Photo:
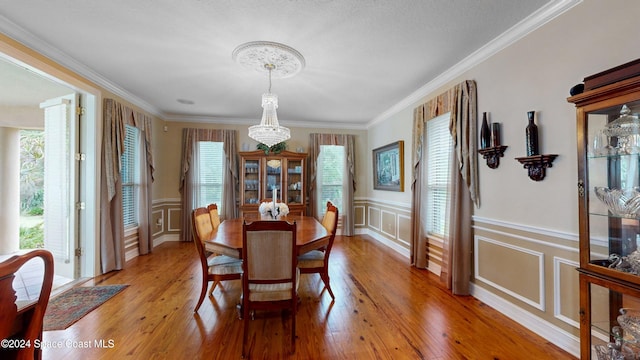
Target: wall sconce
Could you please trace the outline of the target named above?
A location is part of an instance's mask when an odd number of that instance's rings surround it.
[[[546,168],[552,167],[553,160],[559,155],[555,154],[545,154],[543,155],[539,154],[538,137],[538,132],[537,125],[535,125],[534,120],[535,111],[530,111],[527,113],[529,122],[526,129],[526,142],[527,156],[517,158],[515,159],[525,166],[523,167],[528,170],[528,176],[535,181],[540,181],[544,179],[546,175]]]

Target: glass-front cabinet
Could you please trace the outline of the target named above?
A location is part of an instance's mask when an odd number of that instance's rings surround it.
[[[276,154],[270,153],[265,155],[264,151],[240,152],[241,164],[241,175],[240,208],[241,216],[257,216],[260,203],[273,201],[274,195],[276,195],[277,201],[286,203],[289,208],[290,214],[305,215],[306,211],[306,162],[307,154],[284,151]]]
[[[585,78],[585,91],[569,98],[568,102],[576,104],[578,144],[578,182],[580,257],[580,323],[581,359],[640,359],[640,119],[640,76],[624,75],[609,70],[595,76],[605,84],[592,83],[593,77]],[[607,82],[605,75],[613,79]]]

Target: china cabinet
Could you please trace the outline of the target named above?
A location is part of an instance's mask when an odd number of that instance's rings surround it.
[[[257,215],[260,202],[272,201],[275,192],[277,201],[287,203],[291,214],[305,214],[306,198],[306,162],[307,154],[284,151],[276,154],[272,153],[266,154],[262,150],[239,153],[241,161],[240,174],[240,216]]]
[[[567,100],[576,105],[578,152],[578,181],[580,264],[579,270],[580,298],[580,344],[581,359],[640,359],[640,315],[640,272],[640,119],[640,73],[625,73],[617,78],[601,79],[612,74],[610,70],[584,79],[587,85],[594,79],[605,81],[600,86],[587,88],[585,92],[572,96]]]

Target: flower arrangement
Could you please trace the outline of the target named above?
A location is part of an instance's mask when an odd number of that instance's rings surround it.
[[[289,210],[288,206],[284,203],[275,203],[275,212],[274,209],[274,202],[262,202],[259,207],[259,211],[261,215],[265,216],[269,216],[275,219],[279,216],[284,216],[288,214]]]

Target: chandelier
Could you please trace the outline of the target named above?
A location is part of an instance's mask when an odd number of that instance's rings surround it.
[[[248,133],[249,137],[270,147],[290,138],[290,129],[280,126],[277,117],[278,99],[277,95],[271,93],[272,77],[281,78],[291,77],[298,73],[305,65],[304,59],[301,54],[294,49],[282,44],[271,42],[257,41],[240,45],[233,52],[233,59],[245,67],[261,72],[268,71],[269,87],[268,92],[262,95],[262,105],[263,111],[260,125],[249,126]]]

